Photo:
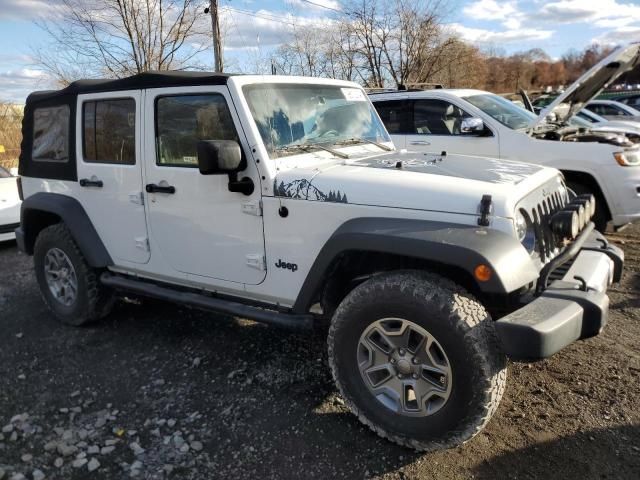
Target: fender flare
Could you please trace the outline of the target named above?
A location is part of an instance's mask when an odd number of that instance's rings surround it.
[[[21,225],[16,233],[20,239],[19,243],[26,254],[32,255],[36,239],[40,231],[51,223],[42,224],[39,214],[43,212],[54,215],[60,218],[70,231],[73,238],[90,266],[96,268],[100,268],[113,265],[113,261],[84,209],[78,200],[65,195],[54,193],[39,192],[25,199],[21,207]]]
[[[354,218],[344,223],[332,234],[319,253],[300,290],[292,310],[296,312],[308,311],[334,260],[343,253],[354,251],[376,252],[420,259],[457,267],[467,272],[474,278],[474,268],[480,264],[488,265],[494,273],[488,282],[476,282],[483,293],[508,294],[536,280],[539,275],[538,269],[528,253],[516,239],[502,232],[482,227],[421,220],[385,218]]]

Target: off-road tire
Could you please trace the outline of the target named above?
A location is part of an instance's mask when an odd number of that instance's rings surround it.
[[[608,223],[610,217],[605,199],[600,193],[592,191],[595,189],[579,183],[570,182],[566,185],[578,195],[585,194],[593,194],[596,200],[596,210],[594,215],[591,220],[594,223],[596,230],[605,233]]]
[[[381,274],[370,279],[357,287],[346,296],[334,314],[328,336],[328,357],[333,377],[346,404],[359,420],[379,435],[403,446],[422,451],[431,451],[460,445],[481,431],[496,411],[506,386],[507,360],[500,348],[491,317],[477,300],[458,285],[440,276],[427,272],[406,270]],[[441,409],[426,417],[409,417],[392,411],[381,404],[367,388],[358,368],[356,357],[356,347],[362,333],[373,321],[389,317],[402,318],[412,321],[428,331],[441,344],[451,364],[453,384],[449,398]]]
[[[100,284],[99,277],[100,271],[89,266],[65,224],[60,223],[47,227],[40,232],[36,240],[34,248],[34,267],[42,298],[49,309],[59,321],[67,325],[80,326],[99,320],[109,314],[113,306],[115,299],[112,291]],[[54,297],[50,290],[45,277],[45,256],[52,247],[63,251],[71,262],[75,271],[78,285],[77,295],[74,303],[68,306],[61,303]]]

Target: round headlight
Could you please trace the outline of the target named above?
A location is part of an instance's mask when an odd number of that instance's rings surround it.
[[[571,203],[564,208],[564,210],[573,211],[578,214],[579,231],[583,229],[588,221],[585,208],[582,204],[576,203]]]
[[[564,238],[574,239],[578,234],[580,229],[579,226],[579,217],[577,212],[569,210],[563,210],[554,214],[551,224],[553,232]]]
[[[528,219],[522,212],[517,212],[515,219],[515,226],[516,232],[518,239],[522,244],[528,252],[532,252],[535,247],[535,231],[532,223]]]
[[[516,233],[518,237],[519,241],[523,241],[526,236],[527,230],[527,224],[526,219],[522,213],[518,212],[516,216],[515,223]]]
[[[587,219],[591,219],[595,213],[596,207],[596,201],[594,195],[590,194],[582,194],[573,199],[571,203],[580,204],[584,206]]]

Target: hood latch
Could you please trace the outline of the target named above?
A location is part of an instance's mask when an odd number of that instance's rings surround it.
[[[493,209],[492,206],[492,195],[483,195],[480,204],[480,217],[478,220],[478,225],[483,226],[490,226],[489,216],[491,215]]]

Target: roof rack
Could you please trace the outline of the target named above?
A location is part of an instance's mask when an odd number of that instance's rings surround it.
[[[369,94],[379,94],[396,92],[401,91],[421,91],[435,89],[442,89],[444,88],[443,84],[437,83],[418,82],[418,83],[397,84],[397,88],[375,87],[369,87],[364,90]]]

